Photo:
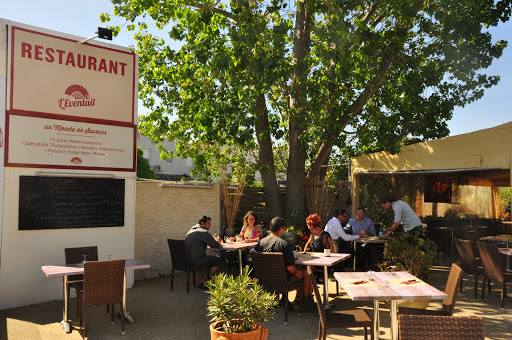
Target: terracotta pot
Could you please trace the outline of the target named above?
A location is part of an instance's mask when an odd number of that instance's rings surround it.
[[[217,330],[225,321],[220,321],[210,324],[211,340],[266,340],[268,335],[268,329],[259,324],[259,327],[255,330],[249,332],[237,333],[230,333]]]

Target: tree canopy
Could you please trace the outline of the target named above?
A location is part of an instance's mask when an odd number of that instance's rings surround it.
[[[164,137],[176,142],[175,155],[194,159],[195,175],[216,176],[220,164],[242,165],[261,172],[267,202],[273,215],[281,214],[276,177],[277,151],[286,148],[287,214],[304,212],[304,194],[307,179],[323,178],[329,160],[380,150],[396,151],[407,139],[428,140],[449,134],[446,123],[452,116],[453,109],[479,99],[485,89],[497,84],[499,77],[482,73],[508,44],[504,41],[494,42],[488,28],[509,20],[512,0],[371,0],[286,1],[278,0],[194,1],[112,0],[115,15],[126,19],[128,30],[134,30],[137,43],[135,50],[139,57],[139,87],[141,100],[151,112],[139,118],[139,131],[160,143]],[[180,42],[180,48],[171,49],[170,40]],[[109,21],[109,14],[102,14],[102,21]],[[147,28],[155,24],[159,32]]]

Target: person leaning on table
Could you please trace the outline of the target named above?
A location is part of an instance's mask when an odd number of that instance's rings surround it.
[[[188,253],[190,264],[195,267],[205,267],[210,269],[208,278],[204,278],[203,270],[199,271],[200,275],[198,287],[204,288],[204,282],[214,275],[221,265],[221,260],[219,257],[206,255],[207,246],[218,249],[221,248],[220,239],[218,236],[216,239],[208,232],[211,226],[211,217],[203,216],[188,232],[185,239],[186,252]]]
[[[333,241],[334,247],[334,251],[338,253],[342,251],[350,251],[351,247],[349,245],[341,246],[340,240],[342,240],[347,242],[358,239],[365,236],[365,232],[363,231],[356,235],[351,235],[346,233],[343,228],[341,223],[345,222],[347,220],[346,215],[346,211],[343,209],[337,209],[334,214],[333,218],[328,221],[325,227],[325,231],[329,233]]]
[[[389,228],[385,229],[382,238],[385,238],[391,235],[401,224],[405,232],[418,234],[418,235],[422,236],[422,223],[419,217],[407,203],[401,200],[398,200],[391,197],[382,197],[380,200],[380,206],[384,209],[388,209],[392,208],[394,215],[394,222]]]

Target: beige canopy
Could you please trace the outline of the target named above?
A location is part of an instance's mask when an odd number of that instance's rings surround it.
[[[460,135],[424,142],[402,147],[399,153],[394,155],[387,152],[379,152],[350,159],[350,173],[353,184],[352,189],[353,200],[356,206],[359,202],[359,176],[366,174],[394,175],[405,174],[471,173],[475,171],[485,172],[485,177],[491,180],[493,188],[509,186],[511,182],[512,136],[512,121],[505,124],[491,128]]]

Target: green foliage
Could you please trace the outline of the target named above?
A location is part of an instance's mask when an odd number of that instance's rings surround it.
[[[335,154],[346,157],[382,150],[396,151],[410,140],[420,141],[446,136],[449,132],[446,124],[455,108],[482,98],[484,90],[497,84],[499,77],[481,73],[504,51],[507,41],[494,41],[487,28],[509,20],[512,0],[486,1],[462,0],[406,1],[345,0],[294,2],[284,0],[226,1],[216,2],[124,0],[111,0],[114,5],[114,16],[126,18],[128,30],[133,30],[137,44],[134,49],[139,57],[139,97],[151,113],[139,117],[139,129],[157,143],[165,138],[176,142],[176,150],[168,155],[194,159],[193,175],[202,179],[215,178],[222,165],[266,172],[273,166],[290,172],[287,177],[290,187],[301,191],[307,168],[319,170]],[[303,210],[299,191],[288,210]],[[263,141],[272,141],[275,147],[266,149],[261,147]],[[171,39],[181,47],[172,49],[168,43]],[[147,30],[152,25],[156,26],[161,33]],[[110,15],[101,15],[102,21],[110,21]],[[285,159],[279,158],[285,154],[275,150],[287,150]]]
[[[222,331],[231,333],[246,332],[256,329],[258,325],[258,322],[262,323],[270,320],[278,303],[274,294],[265,291],[257,281],[249,276],[249,268],[248,266],[243,270],[243,275],[233,276],[222,273],[215,275],[207,284],[209,297],[207,307],[208,311],[207,315],[212,317],[210,321],[213,322],[225,320]]]
[[[431,276],[430,267],[439,262],[442,255],[438,250],[435,242],[427,238],[422,238],[417,235],[412,236],[411,233],[403,233],[398,236],[394,236],[385,246],[383,262],[378,265],[382,271],[406,271],[423,280],[428,280]]]
[[[301,220],[297,212],[293,210],[287,222],[287,230],[291,235],[292,239],[296,240],[296,244],[303,248],[308,240],[310,235],[310,231],[307,227],[305,221]]]
[[[156,175],[154,171],[152,170],[148,160],[146,160],[143,156],[143,150],[139,147],[137,147],[137,177],[139,178],[156,179]]]

